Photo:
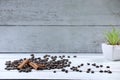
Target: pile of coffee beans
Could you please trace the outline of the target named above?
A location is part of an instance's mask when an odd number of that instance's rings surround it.
[[[95,63],[80,63],[79,65],[75,66],[73,66],[71,67],[72,62],[68,59],[72,57],[70,56],[61,55],[63,56],[57,56],[45,55],[41,57],[37,57],[37,59],[34,55],[34,54],[29,55],[31,56],[31,57],[27,59],[27,58],[20,59],[18,60],[10,61],[6,61],[5,66],[6,64],[6,68],[4,69],[9,70],[18,70],[20,72],[25,72],[27,73],[32,71],[33,69],[38,70],[54,70],[53,73],[54,73],[58,72],[54,69],[59,69],[63,72],[68,73],[70,71],[78,72],[82,73],[83,72],[90,73],[92,74],[96,72],[103,73],[107,73],[111,74],[113,72],[110,70],[110,66],[100,65],[99,65]],[[77,56],[75,55],[71,58],[77,58]],[[99,71],[94,70],[96,69]],[[86,68],[83,68],[84,67]]]
[[[35,58],[34,54],[31,54],[31,58],[28,59],[29,61],[34,63],[37,64],[41,64],[45,66],[43,67],[41,67],[36,70],[45,70],[58,69],[62,69],[66,67],[70,67],[71,61],[69,61],[69,60],[65,58],[65,55],[59,56],[59,58],[58,56],[44,55],[42,59],[42,57]],[[22,59],[11,61],[6,61],[5,66],[6,64],[6,68],[4,69],[9,70],[18,70],[20,72],[30,72],[33,70],[31,69],[35,69],[33,67],[27,64],[24,64],[22,68],[20,69],[17,67],[22,64],[23,61],[28,60],[25,58],[23,59]],[[56,73],[56,71],[53,72]],[[37,65],[32,65],[35,66]],[[57,59],[58,57],[59,59]]]

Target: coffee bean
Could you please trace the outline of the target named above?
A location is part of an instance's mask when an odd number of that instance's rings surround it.
[[[79,70],[79,72],[82,72],[82,70]]]
[[[91,71],[91,73],[94,73],[94,71]]]
[[[11,61],[6,61],[5,65],[10,65],[11,63]]]
[[[88,68],[87,71],[91,71],[91,68]]]
[[[70,56],[67,57],[70,58]]]
[[[76,58],[78,56],[75,55],[72,57]]]
[[[68,73],[68,70],[65,70],[65,73]]]
[[[108,73],[112,74],[111,73],[113,72],[109,70],[108,69]]]
[[[22,72],[22,70],[19,70],[19,72]]]
[[[103,67],[103,65],[100,65],[100,67]]]
[[[90,71],[86,71],[86,73],[90,73]]]
[[[60,70],[64,72],[66,70],[64,69]]]
[[[96,63],[93,63],[92,66],[96,66]]]
[[[56,73],[56,71],[52,71],[55,73]]]
[[[90,65],[90,63],[87,63],[87,65]]]
[[[71,62],[70,60],[69,64],[73,63]]]
[[[64,58],[65,56],[66,55],[61,56]]]
[[[98,71],[101,73],[103,73],[103,70]]]
[[[110,66],[106,66],[106,68],[110,68]]]
[[[79,64],[78,67],[79,68],[80,68]]]
[[[96,66],[96,68],[99,68],[99,66]]]
[[[80,64],[80,66],[84,66],[84,64]]]
[[[109,71],[105,70],[103,71],[106,73]]]

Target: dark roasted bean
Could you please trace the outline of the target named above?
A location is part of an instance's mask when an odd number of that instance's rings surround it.
[[[78,56],[75,55],[72,57],[76,58]]]
[[[65,73],[68,73],[68,70],[65,70]]]
[[[70,56],[67,57],[70,58]]]
[[[103,65],[100,65],[100,67],[103,67]]]
[[[90,65],[90,63],[87,63],[87,65]]]
[[[106,66],[106,68],[110,68],[110,66]]]
[[[82,66],[84,66],[84,64],[79,65]]]
[[[98,71],[101,73],[103,73],[103,70]]]
[[[94,71],[91,71],[91,73],[94,73]]]
[[[109,70],[108,69],[108,73],[112,74],[111,73],[113,72]]]
[[[96,66],[96,68],[99,68],[99,66]]]
[[[52,71],[55,73],[56,73],[56,71]]]

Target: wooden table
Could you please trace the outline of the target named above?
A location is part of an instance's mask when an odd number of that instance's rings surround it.
[[[5,61],[14,60],[22,58],[29,58],[30,56],[30,54],[19,54],[15,53],[17,54],[0,54],[0,79],[72,79],[89,80],[120,80],[120,61],[111,61],[104,59],[103,55],[101,54],[71,54],[73,53],[69,54],[49,54],[52,55],[58,55],[56,56],[62,55],[66,55],[66,56],[70,55],[71,58],[68,60],[72,61],[71,67],[72,65],[76,66],[82,63],[84,63],[85,65],[83,68],[84,72],[80,73],[81,72],[76,72],[70,71],[67,73],[61,72],[60,70],[56,69],[57,72],[55,73],[53,73],[53,70],[46,70],[40,71],[32,70],[32,72],[28,73],[20,73],[16,70],[7,71],[3,68],[5,68]],[[112,74],[105,73],[101,73],[97,72],[101,69],[91,68],[95,70],[95,73],[94,74],[88,73],[86,73],[86,69],[90,66],[87,66],[86,63],[90,62],[88,63],[104,64],[102,65],[106,66],[108,65],[112,67],[110,68],[112,72]],[[38,54],[35,54],[36,57],[41,57],[46,54],[36,53]],[[77,55],[77,58],[73,58],[74,55]]]

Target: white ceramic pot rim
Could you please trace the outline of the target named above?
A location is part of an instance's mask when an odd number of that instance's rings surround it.
[[[106,43],[102,43],[102,45],[107,45],[113,47],[120,47],[120,45],[111,45]]]

